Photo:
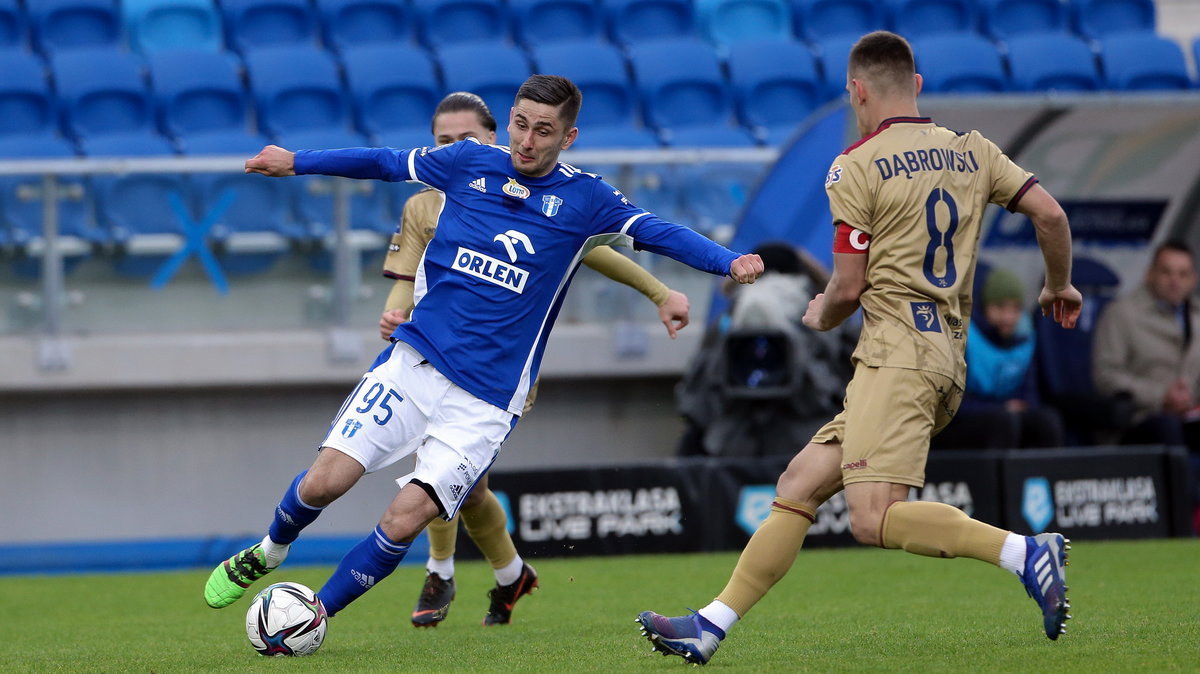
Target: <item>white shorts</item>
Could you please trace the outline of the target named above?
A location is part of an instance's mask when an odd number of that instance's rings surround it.
[[[434,490],[445,520],[453,518],[466,495],[495,460],[505,439],[519,418],[505,410],[479,399],[450,381],[405,342],[395,342],[379,357],[382,361],[365,374],[334,419],[321,446],[337,449],[361,463],[367,473],[378,471],[415,452],[416,471],[397,480],[401,487],[414,479]]]

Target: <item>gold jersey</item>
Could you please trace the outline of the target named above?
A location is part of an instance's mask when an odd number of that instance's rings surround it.
[[[1019,167],[977,131],[960,133],[935,125],[929,118],[905,117],[886,119],[878,129],[839,155],[827,175],[826,188],[835,227],[843,224],[864,233],[851,236],[849,242],[867,253],[866,288],[862,295],[863,327],[853,358],[868,366],[905,368],[934,372],[951,378],[960,388],[965,386],[965,345],[982,217],[989,202],[1012,209],[1037,179]]]
[[[400,227],[392,237],[384,263],[383,272],[386,277],[400,280],[411,281],[415,280],[416,271],[427,247],[436,232],[439,215],[444,205],[445,197],[439,190],[427,189],[419,192],[408,199],[404,205]],[[406,309],[411,310],[411,297]]]

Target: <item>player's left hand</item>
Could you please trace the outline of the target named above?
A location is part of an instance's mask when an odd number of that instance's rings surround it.
[[[764,272],[764,265],[759,255],[755,254],[746,254],[740,256],[733,261],[730,266],[729,276],[738,283],[745,284],[753,283]]]
[[[684,293],[674,290],[670,290],[665,302],[658,307],[658,314],[662,323],[664,324],[671,339],[676,339],[678,331],[689,325],[689,311],[690,307],[688,298]]]
[[[802,322],[805,326],[818,331],[823,331],[829,329],[821,324],[820,319],[824,303],[825,293],[817,293],[809,303],[805,313],[802,318]]]
[[[1083,299],[1081,293],[1072,285],[1068,285],[1065,289],[1058,291],[1053,291],[1044,286],[1037,300],[1042,309],[1043,316],[1053,316],[1053,320],[1068,329],[1074,328],[1081,314]]]

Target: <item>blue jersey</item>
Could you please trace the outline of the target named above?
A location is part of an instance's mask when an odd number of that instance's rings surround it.
[[[367,148],[296,152],[296,174],[321,174],[392,181],[418,180],[444,192],[446,197],[434,236],[417,271],[415,305],[410,320],[397,328],[392,337],[410,344],[451,381],[481,399],[519,416],[538,371],[547,339],[575,271],[585,254],[597,245],[626,245],[662,254],[716,275],[727,275],[736,254],[688,228],[662,220],[630,204],[622,194],[597,176],[560,163],[546,176],[529,177],[514,170],[508,148],[467,140],[450,145],[406,150]]]

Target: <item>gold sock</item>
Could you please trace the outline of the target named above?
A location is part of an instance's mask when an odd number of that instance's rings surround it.
[[[815,511],[801,503],[777,497],[767,518],[753,535],[743,551],[728,583],[717,599],[732,609],[740,616],[744,616],[790,568],[810,527],[815,521]]]
[[[901,548],[908,552],[925,556],[949,558],[968,557],[999,565],[1000,553],[1008,532],[973,519],[957,508],[943,503],[923,501],[895,502],[886,511],[881,528],[881,539],[885,548]]]
[[[426,529],[428,534],[430,550],[430,557],[436,560],[446,560],[455,555],[459,518],[457,514],[453,519],[446,521],[437,516],[428,524]]]
[[[494,569],[502,568],[513,562],[517,554],[515,546],[507,530],[507,519],[504,509],[493,492],[488,489],[481,504],[460,510],[467,532]]]

